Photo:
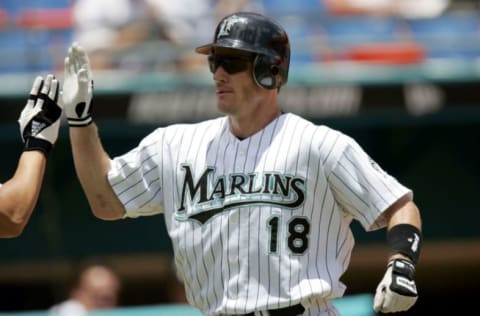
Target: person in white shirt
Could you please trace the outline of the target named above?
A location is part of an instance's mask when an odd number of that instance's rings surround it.
[[[98,309],[115,308],[118,304],[121,287],[121,281],[117,273],[109,267],[103,264],[94,263],[96,264],[90,264],[81,269],[68,297],[66,300],[52,306],[49,310],[49,315],[54,316],[80,316],[87,315],[90,311]]]

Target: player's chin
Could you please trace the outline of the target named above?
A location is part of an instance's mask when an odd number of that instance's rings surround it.
[[[217,107],[220,112],[227,114],[232,112],[232,103],[227,100],[224,98],[217,98]]]

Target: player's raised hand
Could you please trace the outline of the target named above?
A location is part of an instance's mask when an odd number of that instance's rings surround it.
[[[389,262],[387,270],[382,280],[376,290],[376,294],[374,298],[374,308],[375,312],[390,313],[405,311],[411,308],[415,303],[418,297],[416,286],[414,279],[415,267],[413,263],[405,259],[394,259]]]
[[[52,74],[48,74],[45,80],[40,76],[36,78],[32,86],[26,105],[22,111],[18,120],[20,127],[20,132],[24,145],[24,151],[39,150],[47,155],[57,140],[62,108],[58,103],[59,89],[59,82]]]
[[[92,107],[93,82],[88,55],[80,45],[75,42],[69,49],[67,58],[65,58],[64,69],[65,75],[62,93],[62,102],[64,106],[69,125],[79,127],[89,125],[92,121],[92,115],[91,117]]]

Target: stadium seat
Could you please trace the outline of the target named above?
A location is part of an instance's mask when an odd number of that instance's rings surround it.
[[[0,52],[0,72],[36,72],[51,71],[63,66],[63,59],[66,49],[71,42],[73,33],[73,19],[69,0],[36,0],[28,0],[22,1],[6,0],[1,2],[1,12],[5,12],[5,26],[0,29],[0,44],[2,48]],[[0,27],[2,24],[2,16],[0,12]]]
[[[72,10],[69,8],[27,8],[20,10],[16,17],[15,22],[18,28],[35,29],[60,30],[69,30],[74,26],[73,19]]]
[[[378,43],[393,42],[398,40],[401,33],[401,26],[399,22],[396,18],[375,16],[359,16],[343,16],[337,17],[331,16],[324,18],[321,22],[324,28],[330,44],[334,47],[345,47],[352,44],[365,43]]]
[[[427,50],[427,54],[429,58],[463,58],[470,59],[480,57],[480,18],[478,13],[474,12],[452,12],[437,17],[425,19],[410,19],[406,21],[414,41],[422,44]]]
[[[300,1],[284,0],[261,0],[261,4],[266,13],[267,14],[272,16],[288,14],[291,15],[308,15],[313,13],[316,14],[323,12],[324,8],[323,1],[319,0],[304,0]]]
[[[320,58],[317,50],[318,44],[321,40],[322,32],[319,26],[318,22],[324,12],[322,1],[316,0],[290,1],[291,0],[261,0],[261,4],[266,15],[270,16],[279,22],[285,29],[289,35],[291,46],[291,64],[295,65],[307,65],[313,62],[317,62]]]
[[[8,14],[6,10],[2,8],[0,8],[0,30],[1,30],[7,25],[8,21]]]
[[[404,35],[404,29],[401,20],[394,17],[383,16],[350,15],[348,16],[327,16],[321,21],[326,37],[326,45],[333,55],[333,59],[340,60],[350,60],[371,59],[371,61],[378,59],[386,61],[394,55],[398,56],[400,48],[403,52],[404,48],[398,45],[403,41]],[[389,56],[381,56],[384,51]]]

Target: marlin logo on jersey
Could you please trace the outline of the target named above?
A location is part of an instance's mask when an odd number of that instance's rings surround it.
[[[292,209],[299,207],[303,204],[305,197],[305,179],[288,175],[281,174],[277,172],[265,172],[261,174],[254,173],[248,174],[232,174],[220,176],[214,179],[213,176],[215,168],[208,166],[195,183],[194,176],[190,165],[181,165],[185,175],[183,179],[180,204],[175,216],[180,220],[193,219],[203,224],[213,216],[229,209],[252,205],[269,205]],[[187,215],[186,208],[192,209],[191,215]]]

